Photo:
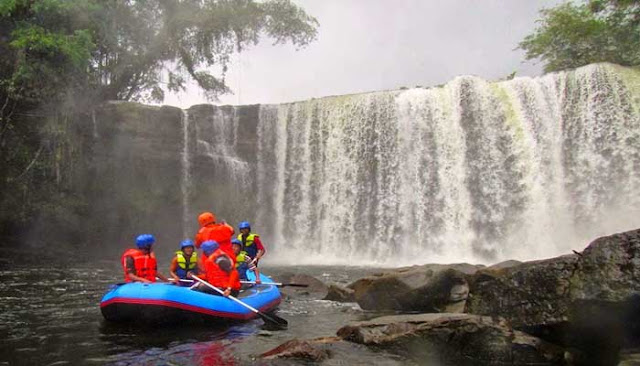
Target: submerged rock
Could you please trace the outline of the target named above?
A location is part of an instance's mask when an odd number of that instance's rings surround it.
[[[308,287],[295,287],[285,286],[280,289],[281,293],[287,297],[297,297],[318,299],[322,299],[326,297],[328,292],[328,287],[323,282],[312,276],[304,274],[287,272],[273,277],[275,282],[303,284],[308,285]]]
[[[560,364],[564,362],[564,350],[540,339],[513,329],[504,319],[465,314],[446,314],[445,313],[388,316],[351,324],[338,330],[338,336],[349,341],[399,353],[425,364],[434,364],[469,365],[473,364],[502,365],[543,365]]]
[[[315,345],[322,342],[318,340],[312,341],[293,339],[282,344],[275,348],[260,355],[261,358],[269,360],[270,359],[294,359],[318,362],[322,361],[330,357],[330,352]]]
[[[355,302],[355,294],[354,290],[349,288],[345,288],[335,284],[330,284],[328,287],[328,292],[324,299],[325,300],[329,300],[339,302]]]
[[[387,310],[421,312],[441,312],[445,311],[456,312],[462,312],[468,293],[468,287],[466,275],[474,273],[483,266],[476,266],[465,264],[455,264],[451,265],[428,265],[405,268],[360,279],[347,286],[354,290],[354,297],[357,303],[365,310]]]

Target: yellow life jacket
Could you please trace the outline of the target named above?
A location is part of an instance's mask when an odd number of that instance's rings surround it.
[[[180,269],[187,270],[191,270],[197,267],[197,253],[194,251],[190,257],[188,263],[182,251],[177,251],[176,254],[177,259],[177,263]]]
[[[236,257],[236,268],[238,268],[243,265],[248,261],[251,260],[245,251],[241,251]]]
[[[250,233],[245,239],[241,233],[237,237],[238,240],[242,242],[244,251],[251,257],[254,258],[257,254],[258,250],[254,244],[254,239],[255,237],[259,237],[259,235],[252,233]]]

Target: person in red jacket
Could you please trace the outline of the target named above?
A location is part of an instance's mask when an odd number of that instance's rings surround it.
[[[231,240],[235,232],[232,226],[228,225],[226,222],[216,223],[216,218],[214,214],[210,212],[204,212],[199,215],[198,220],[201,227],[195,237],[196,248],[200,248],[203,242],[210,240],[216,241],[224,252],[235,261],[235,256],[231,244]]]
[[[209,284],[222,290],[225,297],[230,295],[237,296],[241,287],[237,270],[235,269],[233,260],[221,249],[216,241],[209,240],[202,243],[201,247],[205,258],[202,264],[204,268],[205,279]],[[199,288],[201,291],[219,295],[219,293],[201,284]]]
[[[157,271],[157,263],[155,255],[151,248],[155,242],[154,236],[150,234],[141,234],[136,239],[136,248],[130,248],[123,253],[121,260],[124,272],[125,282],[138,282],[151,283],[155,282],[157,277],[164,281],[169,281],[166,277]]]

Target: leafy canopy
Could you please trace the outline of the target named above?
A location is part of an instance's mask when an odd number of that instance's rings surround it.
[[[592,0],[576,4],[569,2],[550,9],[541,10],[542,18],[538,21],[539,25],[533,34],[528,35],[518,46],[526,52],[526,60],[541,59],[545,64],[544,70],[548,72],[574,68],[596,62],[611,62],[628,66],[640,64],[640,0]]]
[[[301,48],[316,38],[317,21],[288,0],[74,0],[0,0],[0,90],[3,94],[35,101],[43,101],[68,92],[95,100],[163,100],[165,90],[179,91],[184,89],[189,78],[195,81],[211,99],[229,91],[224,78],[231,55],[259,42],[263,36],[273,39],[275,44],[289,42]]]

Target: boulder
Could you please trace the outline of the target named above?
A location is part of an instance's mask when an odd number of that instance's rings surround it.
[[[324,299],[325,300],[329,300],[339,302],[355,302],[354,290],[349,288],[345,288],[335,284],[330,284],[328,287],[328,292]]]
[[[346,341],[338,337],[324,337],[307,340],[302,340],[294,339],[260,355],[260,360],[251,364],[280,366],[285,365],[309,365],[316,364],[349,365],[370,365],[393,366],[403,366],[407,364],[406,359],[396,354],[373,349],[365,345],[359,344],[352,342]]]
[[[524,263],[514,267],[493,269],[489,268],[478,271],[470,280],[470,294],[466,306],[466,312],[481,315],[499,315],[508,319],[514,327],[519,328],[544,324],[554,324],[568,320],[568,310],[571,302],[568,297],[570,281],[577,267],[578,255],[569,255],[551,259]]]
[[[319,347],[314,343],[321,343],[318,340],[312,341],[293,339],[282,344],[271,350],[260,355],[261,358],[269,360],[270,359],[293,359],[317,362],[320,362],[330,357],[330,352]]]
[[[454,264],[452,265],[430,265],[410,267],[363,278],[356,281],[347,287],[354,290],[354,298],[361,308],[367,310],[387,310],[421,312],[440,312],[445,311],[462,312],[468,293],[467,275],[475,273],[482,266],[474,266],[466,264]]]
[[[306,275],[306,274],[286,272],[272,277],[275,282],[305,284],[309,287],[290,287],[286,286],[281,288],[280,291],[287,297],[322,299],[326,297],[328,293],[328,287],[321,281],[312,276]]]
[[[466,312],[481,315],[499,315],[505,317],[515,328],[573,349],[577,364],[584,363],[615,364],[621,347],[640,345],[640,229],[596,239],[581,253],[541,261],[527,262],[510,268],[488,268],[479,271],[470,278],[470,294],[466,306]]]
[[[624,301],[632,295],[640,293],[640,230],[632,230],[624,233],[598,238],[587,247],[580,256],[577,269],[571,279],[571,298],[587,300],[594,299],[608,301]]]
[[[338,330],[338,336],[346,340],[401,354],[423,364],[444,364],[467,365],[477,364],[496,365],[547,365],[564,363],[564,350],[540,339],[513,329],[504,319],[465,314],[442,314],[422,314],[389,316],[377,318],[368,321],[353,323]]]
[[[514,267],[522,264],[524,262],[522,262],[515,260],[508,260],[506,261],[500,262],[492,265],[487,268],[488,269],[502,269]]]

